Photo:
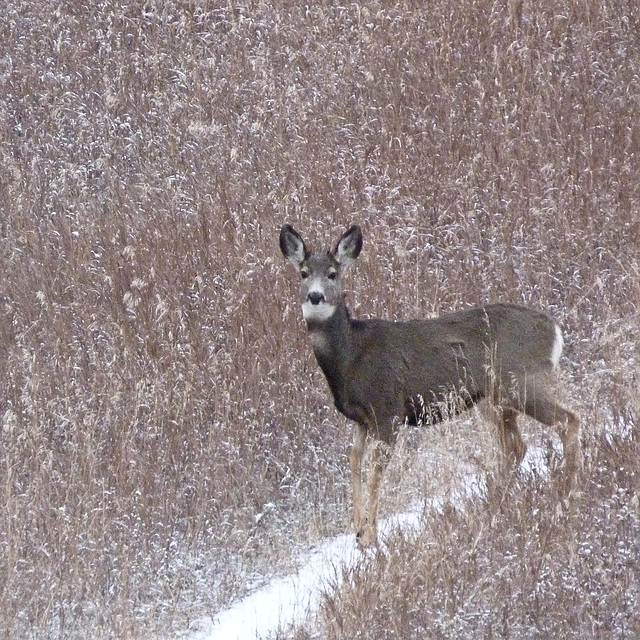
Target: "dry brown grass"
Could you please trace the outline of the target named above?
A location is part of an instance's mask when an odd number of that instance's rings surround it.
[[[379,631],[395,628],[369,611],[361,580],[393,576],[393,594],[377,585],[389,621],[406,620],[407,638],[423,627],[413,603],[438,614],[438,629],[470,634],[473,626],[516,638],[527,630],[517,607],[502,613],[503,597],[537,596],[526,604],[554,621],[582,590],[537,594],[529,566],[549,566],[535,538],[516,538],[522,526],[554,536],[552,578],[581,579],[568,563],[587,557],[583,539],[571,540],[559,522],[572,522],[566,532],[590,531],[591,571],[592,590],[611,593],[611,612],[639,585],[628,558],[613,551],[634,544],[637,400],[640,209],[640,21],[635,0],[548,0],[331,3],[257,2],[38,2],[8,0],[0,18],[0,488],[0,637],[137,637],[183,628],[195,616],[214,611],[291,559],[291,548],[348,528],[347,424],[338,417],[305,341],[291,277],[277,251],[277,229],[285,219],[326,246],[349,221],[363,224],[366,244],[361,263],[350,277],[354,312],[401,318],[500,299],[551,309],[567,330],[567,392],[584,418],[589,473],[579,516],[556,514],[554,490],[526,486],[496,507],[496,501],[431,522],[420,540],[399,540],[388,556],[356,572],[345,591],[327,596],[339,626],[326,626],[337,637],[371,619]],[[481,551],[465,570],[450,552],[460,539],[463,551],[483,532]],[[612,425],[629,431],[632,441],[601,451],[601,433]],[[435,559],[449,568],[427,589],[420,570]],[[413,554],[418,560],[404,580],[391,572]],[[490,522],[513,551],[491,547]],[[483,575],[505,575],[493,592],[484,588]],[[405,499],[390,487],[385,508]],[[456,451],[449,450],[438,459],[456,465]]]
[[[601,443],[583,480],[583,492],[566,504],[555,483],[529,481],[505,491],[499,483],[490,487],[486,500],[466,504],[462,510],[449,509],[426,517],[419,535],[393,536],[387,553],[346,572],[342,586],[326,595],[321,614],[323,638],[550,638],[634,638],[640,633],[640,616],[637,606],[640,589],[639,553],[640,515],[638,511],[638,444],[618,441],[612,444]]]

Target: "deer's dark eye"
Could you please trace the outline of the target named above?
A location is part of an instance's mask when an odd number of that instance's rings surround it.
[[[309,277],[309,272],[307,269],[303,269],[300,271],[300,275],[302,279],[305,279]]]
[[[332,271],[327,274],[328,279],[333,280],[335,280],[337,277],[337,272],[333,271]]]

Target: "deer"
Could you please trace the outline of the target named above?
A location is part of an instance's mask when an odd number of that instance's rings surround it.
[[[280,230],[279,244],[283,255],[295,267],[301,279],[300,296],[303,317],[317,362],[326,378],[337,410],[356,424],[349,460],[353,506],[353,526],[358,544],[362,549],[377,544],[378,497],[382,479],[401,424],[416,425],[435,424],[487,400],[497,426],[503,466],[517,471],[527,449],[518,427],[518,416],[522,413],[557,431],[563,446],[562,470],[572,488],[582,465],[579,415],[561,405],[553,391],[554,373],[558,366],[564,343],[560,325],[546,313],[510,303],[495,303],[423,319],[400,321],[352,318],[345,301],[341,275],[359,256],[363,243],[362,229],[356,224],[343,233],[331,251],[311,252],[295,228],[286,223]],[[371,442],[367,483],[367,505],[363,501],[363,457]]]

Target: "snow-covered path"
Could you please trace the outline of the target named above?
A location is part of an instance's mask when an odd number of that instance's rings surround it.
[[[301,568],[297,573],[274,579],[262,588],[250,594],[219,614],[207,628],[191,636],[189,640],[254,640],[262,638],[303,618],[316,607],[323,589],[331,582],[339,579],[343,570],[352,566],[363,557],[363,552],[357,548],[354,535],[350,533],[327,540],[307,554],[301,561]],[[379,522],[381,541],[393,530],[408,531],[419,526],[420,512],[416,510],[394,516]]]
[[[329,585],[340,581],[344,570],[354,566],[367,554],[358,549],[353,533],[349,533],[324,541],[300,559],[300,568],[297,573],[272,579],[263,587],[249,594],[215,616],[213,621],[199,621],[200,631],[184,636],[189,640],[258,640],[303,619],[317,608],[323,590]],[[445,503],[461,506],[468,500],[485,493],[485,485],[482,476],[470,473],[461,484],[459,489],[444,496],[433,497],[409,511],[379,521],[379,532],[380,548],[384,549],[384,540],[394,532],[400,531],[407,533],[419,528],[424,513],[440,510]],[[548,471],[543,453],[539,448],[530,447],[522,466],[522,471],[544,474]]]

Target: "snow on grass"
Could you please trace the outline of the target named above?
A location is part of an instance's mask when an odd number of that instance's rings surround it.
[[[193,640],[254,640],[268,635],[306,616],[308,612],[314,608],[325,583],[339,574],[340,568],[355,562],[359,553],[357,549],[352,535],[342,535],[320,545],[303,559],[299,571],[295,574],[274,579],[267,585],[237,602],[230,608],[218,615],[210,629],[193,638]]]
[[[355,565],[366,554],[357,547],[354,534],[344,534],[323,542],[301,559],[300,568],[297,573],[273,579],[265,586],[235,603],[231,607],[217,615],[212,625],[194,635],[190,636],[190,640],[254,640],[265,637],[303,618],[316,607],[324,588],[339,578],[343,570]],[[418,527],[421,512],[417,509],[391,517],[380,522],[381,548],[385,539],[393,530],[409,531]]]
[[[259,640],[304,619],[315,609],[324,590],[330,584],[335,585],[344,572],[366,558],[371,551],[361,551],[357,546],[354,535],[350,533],[326,540],[300,559],[300,568],[297,573],[272,579],[268,584],[236,602],[232,606],[216,615],[212,621],[199,621],[200,630],[187,636],[189,640]],[[409,510],[379,521],[379,541],[376,551],[384,553],[386,548],[385,540],[399,532],[406,534],[419,529],[422,517],[427,513],[440,511],[446,503],[460,507],[468,500],[484,496],[486,489],[484,475],[470,473],[464,478],[459,489],[446,497],[442,496],[434,497]],[[530,447],[521,468],[523,474],[536,473],[544,478],[548,473],[547,456],[541,447]]]

